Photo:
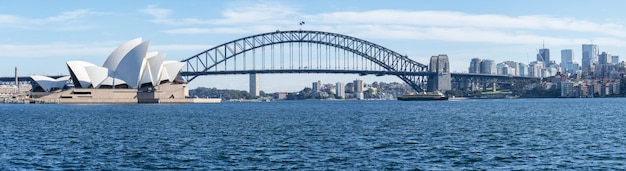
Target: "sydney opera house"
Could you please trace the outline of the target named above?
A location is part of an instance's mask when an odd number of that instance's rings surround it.
[[[156,52],[147,52],[151,41],[142,41],[141,37],[129,41],[116,48],[108,57],[102,66],[83,61],[70,61],[66,62],[70,75],[65,77],[53,78],[42,76],[30,76],[45,93],[41,97],[36,98],[36,102],[75,103],[195,103],[206,103],[219,102],[219,99],[206,99],[188,98],[188,90],[185,82],[180,75],[181,68],[185,65],[183,62],[165,60],[165,54]]]

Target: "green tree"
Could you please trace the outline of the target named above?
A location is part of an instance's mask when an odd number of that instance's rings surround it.
[[[189,91],[190,97],[199,97],[203,98],[208,97],[221,97],[221,98],[226,100],[235,99],[250,99],[254,98],[251,94],[246,91],[222,89],[212,88],[199,87],[197,88]]]

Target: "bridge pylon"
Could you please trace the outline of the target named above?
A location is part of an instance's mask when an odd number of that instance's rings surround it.
[[[441,54],[437,56],[432,56],[430,60],[429,71],[435,74],[433,74],[428,77],[427,84],[427,91],[431,92],[434,91],[440,91],[445,92],[443,91],[451,90],[451,76],[449,64],[449,57],[445,54]]]

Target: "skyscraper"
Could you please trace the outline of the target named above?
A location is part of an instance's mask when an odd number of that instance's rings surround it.
[[[583,44],[582,47],[582,71],[585,73],[589,73],[591,70],[591,66],[596,63],[597,63],[598,57],[598,50],[597,45],[593,44]]]
[[[339,98],[345,98],[345,84],[342,82],[337,82],[336,85],[336,96]]]
[[[509,68],[508,72],[509,71],[508,75],[517,76],[519,76],[520,75],[519,70],[519,66],[517,62],[511,61],[505,61],[502,63],[505,63]]]
[[[495,75],[497,70],[495,61],[493,60],[488,60],[486,59],[481,62],[481,73],[484,74],[490,74]]]
[[[480,58],[473,58],[471,61],[468,72],[471,73],[481,73],[481,65],[482,59]]]
[[[354,80],[354,92],[356,95],[357,99],[361,100],[362,99],[364,98],[363,93],[364,84],[363,86],[363,80],[356,79],[358,80]]]
[[[561,65],[571,62],[573,62],[573,53],[572,49],[562,49],[561,52]]]
[[[521,76],[526,76],[530,75],[528,74],[529,70],[528,72],[529,68],[528,65],[522,63],[518,63],[518,75]]]
[[[259,91],[258,80],[258,76],[255,74],[250,74],[249,82],[250,90],[250,94],[256,97],[257,96],[259,96]]]
[[[321,90],[322,85],[320,80],[316,81],[318,82],[313,82],[312,85],[312,90],[315,92],[320,92]]]
[[[550,64],[551,63],[550,58],[550,53],[549,49],[545,48],[541,48],[543,49],[539,49],[537,56],[537,61],[540,61],[544,63],[544,67],[548,67]]]
[[[561,68],[563,73],[570,72],[571,68],[570,66],[573,64],[573,53],[572,49],[562,49],[561,52]]]
[[[602,64],[607,64],[611,63],[611,57],[612,57],[609,53],[605,52],[603,52],[599,55],[598,62],[599,64],[604,65]]]
[[[612,68],[611,59],[612,56],[607,52],[603,52],[599,55],[598,60],[598,64],[596,64],[596,66],[594,74],[597,78],[607,78],[610,76],[610,72]]]
[[[619,63],[620,61],[619,60],[619,56],[613,55],[615,56],[611,56],[611,63],[614,64],[614,65]]]

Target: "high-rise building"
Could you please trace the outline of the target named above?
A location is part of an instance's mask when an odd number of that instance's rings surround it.
[[[545,69],[544,68],[544,63],[540,61],[534,61],[529,64],[529,76],[534,77],[544,77],[544,73]]]
[[[563,73],[576,73],[578,64],[573,61],[573,58],[574,54],[572,49],[562,49],[561,52],[561,63],[560,65],[562,74]]]
[[[495,75],[497,71],[496,64],[494,60],[488,60],[486,59],[481,62],[481,73],[484,74],[488,74]]]
[[[312,85],[312,90],[315,92],[320,92],[321,90],[322,85],[320,80],[316,81],[318,82],[313,82]]]
[[[603,52],[599,55],[598,60],[598,64],[602,65],[604,64],[608,64],[612,62],[610,61],[612,56],[608,53],[607,52]]]
[[[619,63],[620,61],[619,60],[619,56],[614,56],[616,55],[612,56],[611,57],[611,63],[615,65]]]
[[[539,48],[539,53],[537,55],[537,61],[540,61],[544,63],[544,67],[547,67],[550,63],[550,49],[545,48],[541,48],[540,50]]]
[[[561,52],[561,61],[560,65],[562,69],[562,72],[566,73],[565,72],[567,71],[567,67],[566,67],[568,63],[572,63],[573,61],[573,54],[574,56],[572,49],[562,49]]]
[[[606,52],[603,52],[599,55],[598,60],[598,64],[595,65],[595,69],[594,76],[597,78],[608,78],[610,77],[610,73],[614,68],[610,61],[612,56],[610,54]]]
[[[249,82],[250,90],[250,94],[256,97],[257,96],[259,96],[259,91],[258,80],[258,76],[255,74],[250,74]]]
[[[518,63],[518,75],[521,76],[529,76],[528,71],[529,73],[528,65],[522,63]]]
[[[503,63],[498,63],[497,66],[497,75],[509,75],[510,71],[509,72],[510,68],[507,64]]]
[[[364,84],[363,86],[363,80],[360,80],[358,79],[353,81],[354,85],[353,83],[354,87],[354,92],[356,95],[357,99],[362,99],[364,98],[363,93]]]
[[[539,49],[537,56],[537,61],[540,61],[544,63],[544,67],[548,67],[549,66],[551,62],[550,57],[550,53],[549,49],[545,48],[541,48],[543,49]]]
[[[347,97],[345,95],[345,84],[342,82],[337,82],[336,85],[336,96],[339,98],[343,98]]]
[[[592,65],[597,63],[598,57],[598,49],[597,45],[593,44],[583,44],[582,47],[582,70],[584,73],[588,73],[592,71],[591,69]]]
[[[572,49],[562,49],[561,52],[561,64],[564,64],[569,62],[573,62],[573,56],[574,54]]]
[[[505,63],[509,68],[508,76],[509,75],[515,76],[519,76],[520,75],[519,71],[518,67],[519,69],[518,63],[513,61],[506,61],[502,63]]]
[[[473,58],[470,63],[469,70],[468,72],[471,73],[481,73],[481,67],[482,59],[480,58]]]

